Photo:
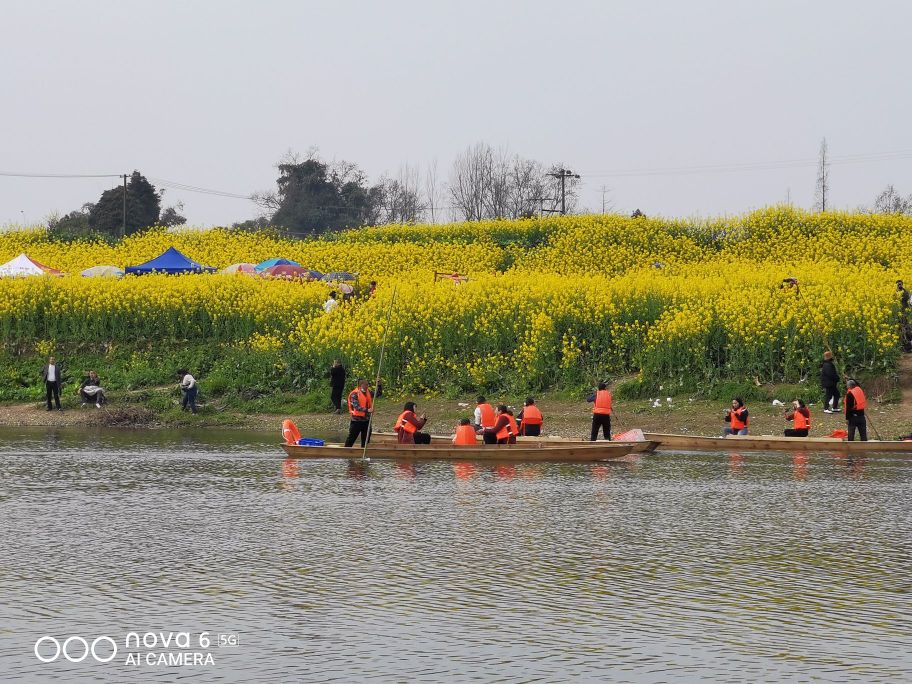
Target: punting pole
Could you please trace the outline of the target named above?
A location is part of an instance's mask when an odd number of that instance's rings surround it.
[[[389,331],[391,316],[395,302],[397,293],[398,285],[395,285],[393,291],[389,308],[386,317],[380,355],[378,363],[374,387],[375,392],[380,380],[382,367],[385,351],[385,347]],[[367,439],[363,448],[361,460],[364,462],[369,461],[366,455],[372,428],[372,422],[374,411],[373,408],[369,415]],[[377,407],[373,405],[374,410]]]

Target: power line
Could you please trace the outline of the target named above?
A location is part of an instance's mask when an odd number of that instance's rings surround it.
[[[0,176],[5,177],[41,178],[120,178],[122,174],[72,174],[50,173],[29,173],[7,172],[0,172]]]

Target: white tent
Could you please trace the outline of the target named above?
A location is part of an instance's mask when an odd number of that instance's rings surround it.
[[[6,263],[0,266],[0,277],[18,276],[51,275],[63,275],[60,271],[43,265],[33,260],[23,253]]]

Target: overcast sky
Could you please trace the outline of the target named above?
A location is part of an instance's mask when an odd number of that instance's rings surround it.
[[[395,173],[403,162],[425,166],[435,159],[444,178],[456,153],[480,140],[547,163],[560,161],[583,176],[582,204],[600,212],[604,185],[616,209],[681,217],[741,212],[790,198],[800,207],[813,204],[816,155],[824,135],[833,156],[831,195],[835,206],[850,208],[869,202],[889,182],[912,194],[912,90],[908,83],[912,3],[883,0],[684,1],[386,0],[379,2],[282,0],[110,1],[3,2],[0,29],[0,173],[123,173],[137,169],[149,177],[242,194],[274,188],[276,161],[287,151],[318,147],[323,158],[355,161],[372,177]],[[0,176],[0,223],[40,222],[52,211],[66,212],[96,198],[117,179],[28,179]],[[183,201],[188,219],[196,225],[225,224],[257,215],[250,201],[168,189],[164,204]]]

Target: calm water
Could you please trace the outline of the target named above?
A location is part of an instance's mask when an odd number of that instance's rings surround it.
[[[912,459],[888,455],[849,459],[828,454],[654,455],[630,464],[494,467],[444,463],[415,465],[284,461],[268,435],[179,435],[164,433],[4,430],[0,440],[0,681],[103,681],[278,682],[301,681],[773,681],[912,681],[912,521],[909,510]],[[100,641],[96,655],[111,662],[39,662],[32,648],[41,636],[111,637],[119,651]],[[126,648],[127,633],[189,632],[189,649],[155,644]],[[187,653],[191,664],[159,663],[158,657]],[[238,646],[200,647],[202,639],[238,640]],[[38,653],[48,660],[56,654],[52,641],[43,641]],[[73,640],[67,653],[77,660],[85,648]],[[193,652],[212,662],[192,663]]]

